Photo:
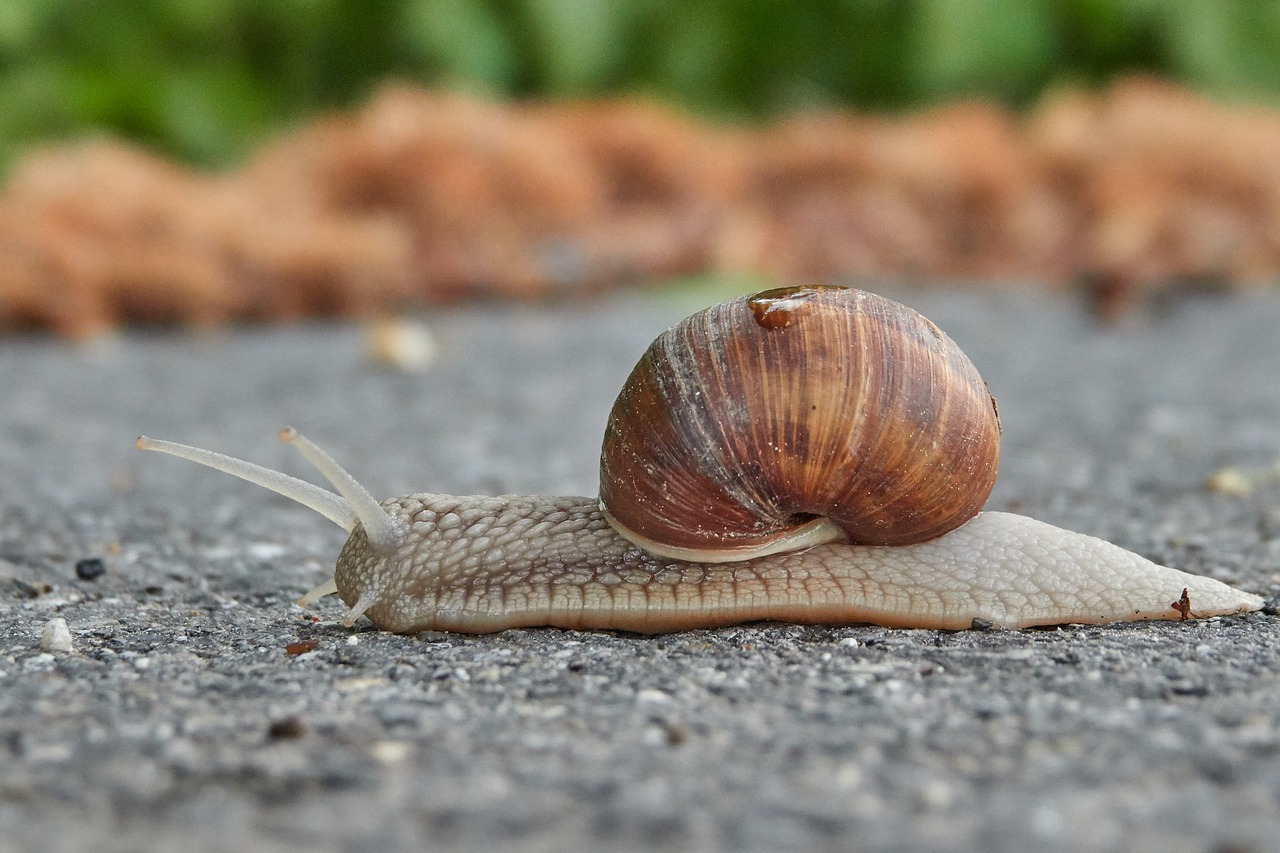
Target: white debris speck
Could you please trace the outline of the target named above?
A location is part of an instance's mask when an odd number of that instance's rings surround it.
[[[1206,479],[1205,485],[1209,490],[1234,497],[1245,498],[1261,488],[1268,488],[1280,483],[1280,459],[1276,462],[1268,466],[1247,468],[1225,467],[1215,472]]]
[[[256,542],[250,544],[246,550],[249,557],[256,560],[267,561],[277,559],[287,554],[289,549],[283,545],[276,543]]]
[[[437,345],[429,330],[423,325],[401,318],[381,320],[371,325],[366,332],[366,351],[369,358],[376,363],[408,373],[421,373],[428,369],[437,357]]]
[[[376,742],[371,746],[370,751],[375,760],[384,765],[391,765],[400,763],[409,757],[410,753],[409,745],[401,741],[387,740],[381,740]]]
[[[1245,472],[1235,468],[1227,467],[1219,470],[1207,478],[1205,485],[1209,490],[1234,497],[1248,497],[1256,488],[1256,480]]]
[[[955,796],[954,788],[946,782],[940,779],[933,779],[926,782],[920,790],[920,801],[926,808],[939,810],[948,808],[954,800]]]
[[[72,636],[66,620],[57,616],[44,624],[42,631],[39,646],[42,650],[49,652],[69,652],[72,648]]]
[[[637,704],[664,705],[669,704],[673,701],[671,696],[667,693],[661,690],[650,688],[646,688],[638,691],[635,697]]]

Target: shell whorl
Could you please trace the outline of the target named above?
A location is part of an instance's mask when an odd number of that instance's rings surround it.
[[[736,559],[769,550],[770,542],[820,518],[829,519],[848,541],[859,544],[907,544],[930,540],[960,526],[979,511],[993,487],[998,465],[1000,428],[994,402],[978,372],[956,344],[926,318],[897,302],[863,291],[833,287],[776,289],[716,305],[679,323],[655,340],[628,378],[610,414],[601,456],[601,503],[620,533],[648,547],[657,542],[677,554],[712,553],[715,559]]]

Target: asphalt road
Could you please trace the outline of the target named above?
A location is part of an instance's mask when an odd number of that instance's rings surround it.
[[[380,369],[368,359],[359,328],[327,325],[194,336],[173,332],[134,333],[80,348],[41,338],[8,337],[0,351],[0,850],[243,850],[1280,850],[1280,617],[1262,614],[1202,622],[961,633],[767,624],[651,637],[540,629],[485,636],[397,635],[341,627],[333,598],[303,613],[290,602],[327,576],[344,534],[311,511],[206,469],[131,448],[138,433],[195,443],[310,477],[307,467],[273,436],[291,423],[322,444],[379,496],[417,491],[593,493],[599,435],[613,394],[646,342],[699,298],[665,294],[550,308],[473,308],[430,316],[441,357],[423,376]],[[1012,291],[898,292],[961,342],[999,397],[1005,432],[1002,474],[990,505],[1102,536],[1157,560],[1274,597],[1280,589],[1280,294],[1184,299],[1099,329],[1068,299]],[[71,630],[71,652],[41,650],[42,628],[59,616]],[[104,573],[80,579],[77,562],[99,558]]]

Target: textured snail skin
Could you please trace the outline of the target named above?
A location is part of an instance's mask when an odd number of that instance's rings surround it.
[[[1205,617],[1259,610],[1263,600],[1211,579],[1163,567],[1108,542],[1013,514],[986,511],[940,539],[907,546],[820,545],[802,551],[731,563],[705,564],[655,557],[630,544],[611,528],[592,497],[465,497],[417,495],[381,501],[382,510],[403,523],[403,536],[392,554],[376,554],[358,525],[343,548],[334,575],[340,598],[384,630],[407,633],[432,629],[475,634],[531,625],[653,633],[766,620],[827,624],[869,623],[895,627],[966,629],[978,624],[1009,628],[1059,624]],[[1185,615],[1177,606],[1185,591],[1191,610]]]

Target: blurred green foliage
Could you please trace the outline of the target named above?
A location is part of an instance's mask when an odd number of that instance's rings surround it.
[[[22,0],[0,0],[0,164],[34,141],[98,132],[126,135],[195,163],[224,163],[241,155],[263,136],[318,110],[358,104],[380,80],[392,77],[511,96],[585,97],[630,92],[655,96],[715,117],[765,116],[792,109],[836,105],[893,109],[978,93],[1023,106],[1054,83],[1097,84],[1128,70],[1160,73],[1214,94],[1272,101],[1280,89],[1280,3],[1273,0]]]

